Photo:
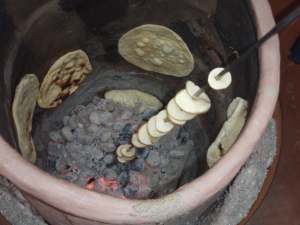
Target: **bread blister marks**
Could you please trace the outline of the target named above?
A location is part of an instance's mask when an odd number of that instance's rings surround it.
[[[120,55],[128,62],[144,70],[177,77],[184,77],[189,75],[194,70],[194,58],[187,45],[179,35],[170,29],[161,25],[147,24],[135,28],[123,35],[119,41],[118,47]]]
[[[78,89],[80,85],[88,74],[92,71],[92,67],[90,63],[89,59],[87,55],[84,51],[80,50],[75,50],[77,51],[70,52],[58,59],[54,64],[49,70],[44,79],[41,85],[38,99],[38,103],[40,107],[45,109],[54,108],[61,104],[64,98],[71,95]]]

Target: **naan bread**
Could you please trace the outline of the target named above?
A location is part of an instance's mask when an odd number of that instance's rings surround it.
[[[241,131],[245,124],[246,120],[248,104],[244,99],[238,97],[232,101],[228,108],[227,113],[227,120],[224,124],[221,130],[213,144],[209,148],[207,154],[207,162],[209,167],[212,167],[228,152],[239,136]]]
[[[180,36],[170,29],[164,26],[148,24],[136,28],[123,35],[119,42],[119,52],[124,59],[136,66],[148,71],[158,72],[157,73],[179,77],[187,76],[194,70],[194,58],[187,46]]]
[[[41,86],[38,101],[39,106],[42,108],[54,108],[61,104],[64,98],[73,94],[78,88],[85,78],[87,74],[91,72],[92,68],[88,57],[86,53],[82,50],[78,50],[69,53],[63,56],[55,62],[55,63],[50,69],[44,79]]]
[[[133,108],[139,105],[140,107],[140,111],[142,112],[148,109],[152,109],[156,111],[160,110],[163,106],[163,105],[159,99],[152,95],[136,90],[112,90],[105,93],[105,99],[107,99],[111,100],[116,103],[117,103]]]
[[[32,127],[33,114],[36,106],[36,102],[38,97],[39,91],[39,80],[34,74],[30,74],[25,76],[18,85],[16,89],[12,109],[13,118],[17,134],[19,147],[24,158],[33,163],[36,161],[36,152],[32,137],[31,135]]]

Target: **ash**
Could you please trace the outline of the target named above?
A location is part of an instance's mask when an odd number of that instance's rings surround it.
[[[37,213],[31,206],[29,202],[25,199],[20,191],[11,183],[5,178],[0,176],[0,212],[11,224],[16,225],[48,225]]]
[[[188,162],[189,157],[194,149],[194,144],[190,139],[189,134],[184,127],[175,129],[153,146],[138,150],[137,157],[134,161],[126,164],[121,164],[117,160],[115,151],[119,145],[130,143],[131,137],[134,132],[141,125],[158,112],[149,110],[147,111],[141,111],[141,107],[130,108],[95,96],[92,101],[86,105],[79,105],[74,108],[69,115],[65,116],[62,122],[59,130],[55,130],[49,133],[50,140],[48,144],[48,171],[55,176],[69,181],[89,190],[108,194],[116,197],[125,198],[143,199],[151,197],[158,197],[172,192],[177,188],[186,166],[190,166]]]

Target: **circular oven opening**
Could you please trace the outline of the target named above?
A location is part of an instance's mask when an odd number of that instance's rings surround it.
[[[1,108],[9,118],[5,122],[9,128],[2,132],[9,142],[15,146],[17,142],[10,113],[14,90],[18,83],[25,74],[34,73],[42,80],[53,62],[66,53],[78,49],[84,50],[88,55],[93,67],[93,71],[74,95],[67,97],[60,106],[53,110],[43,110],[39,108],[35,111],[33,126],[33,134],[38,153],[38,165],[51,174],[56,167],[57,162],[49,157],[49,143],[54,149],[61,145],[59,139],[53,147],[53,142],[58,131],[61,133],[66,124],[70,125],[65,117],[80,116],[80,112],[87,113],[88,104],[103,104],[103,97],[107,91],[115,89],[134,89],[155,96],[164,106],[185,85],[186,80],[192,80],[201,86],[206,82],[207,75],[210,70],[218,66],[222,66],[255,41],[256,37],[250,10],[245,2],[233,1],[220,1],[215,9],[193,1],[186,0],[179,3],[172,1],[138,1],[104,2],[92,1],[88,3],[79,1],[51,1],[34,11],[16,39],[15,46],[15,55],[11,54],[14,69],[5,73],[6,84],[4,96],[10,101]],[[110,163],[106,156],[112,156],[111,152],[102,150],[104,156],[98,156],[101,162],[106,159],[105,167],[94,169],[99,172],[98,176],[86,173],[83,178],[79,177],[74,183],[87,188],[93,187],[95,181],[102,181],[111,191],[115,189],[115,184],[120,185],[119,177],[125,171],[130,181],[130,176],[139,181],[145,181],[136,175],[151,165],[146,177],[150,179],[143,183],[156,183],[155,188],[149,189],[147,184],[141,195],[134,196],[137,191],[128,190],[126,185],[118,197],[145,199],[159,197],[172,192],[176,189],[206,172],[208,168],[206,161],[206,151],[217,135],[226,118],[227,107],[235,97],[240,96],[247,100],[251,104],[255,96],[258,77],[258,69],[257,56],[253,56],[235,68],[232,72],[235,79],[231,87],[225,91],[207,91],[212,101],[212,108],[209,113],[179,129],[171,141],[176,145],[169,147],[170,139],[156,149],[142,154],[139,162],[124,168],[120,168],[114,163]],[[119,38],[125,33],[133,28],[143,24],[159,24],[170,28],[180,35],[190,48],[196,60],[194,71],[187,78],[175,78],[141,70],[123,60],[118,54],[117,45]],[[77,168],[67,164],[60,167],[72,173],[71,182],[75,178],[82,168]],[[113,115],[115,109],[125,114],[129,111],[112,104],[111,118],[112,126],[117,124],[113,120],[120,118]],[[111,134],[112,140],[100,143],[117,145],[119,140],[114,140],[116,132]],[[87,151],[85,146],[91,144],[91,140],[83,140],[79,148]],[[121,120],[116,131],[124,130],[128,124]],[[154,111],[140,115],[133,115],[146,120]],[[172,160],[166,159],[162,153],[172,156]],[[187,154],[180,154],[177,148],[183,149]],[[161,167],[164,163],[169,166],[167,170]],[[108,177],[114,178],[112,183],[107,182]],[[84,120],[91,115],[82,115]],[[152,174],[159,174],[159,179]],[[107,122],[101,129],[107,127]],[[72,139],[68,144],[74,144]],[[86,166],[86,161],[81,163]]]

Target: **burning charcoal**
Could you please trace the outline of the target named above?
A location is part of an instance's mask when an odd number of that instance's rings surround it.
[[[106,177],[100,177],[98,182],[100,187],[99,186],[99,191],[102,192],[107,193],[113,195],[114,195],[119,188],[119,186],[118,182],[114,179],[110,180],[105,178]]]
[[[83,129],[80,128],[75,130],[77,131],[75,132],[77,137],[78,142],[82,144],[89,144],[93,141],[93,137],[89,134],[88,133],[88,132]]]
[[[124,172],[128,171],[129,167],[129,165],[127,164],[123,164],[119,163],[118,166],[120,170],[120,171],[124,171]]]
[[[115,156],[113,154],[109,154],[104,157],[103,162],[107,165],[108,165],[112,164],[115,160]]]
[[[93,100],[92,98],[92,103],[95,105],[99,104],[100,102],[101,104],[102,99],[100,97],[96,96],[94,96]]]
[[[55,131],[49,133],[49,138],[54,142],[59,143],[63,143],[64,141],[64,140],[60,134],[59,132]]]
[[[78,118],[78,122],[84,125],[85,126],[89,126],[90,122],[88,118],[88,113],[85,109],[84,111],[79,112],[77,118]]]
[[[153,116],[154,116],[155,112],[153,109],[149,109],[145,110],[144,112],[142,112],[141,116],[143,119],[147,119]]]
[[[100,100],[102,101],[100,101],[96,104],[95,105],[96,109],[100,111],[102,111],[106,110],[106,107],[104,101],[103,103],[103,99]]]
[[[76,114],[72,113],[64,118],[64,128],[61,129],[62,122],[52,135],[56,132],[61,136],[62,142],[54,142],[60,139],[53,136],[48,144],[48,154],[49,166],[53,168],[48,168],[49,172],[56,176],[70,181],[82,187],[119,197],[122,197],[121,192],[128,197],[140,199],[145,198],[149,198],[151,190],[154,192],[153,196],[157,196],[156,192],[160,188],[164,188],[160,179],[164,179],[167,185],[179,176],[181,172],[180,166],[175,164],[181,164],[182,158],[188,150],[186,144],[182,145],[182,137],[190,138],[185,129],[180,129],[183,134],[179,134],[179,129],[176,129],[167,136],[161,139],[160,143],[153,146],[138,150],[136,159],[127,164],[118,163],[115,152],[120,143],[129,144],[132,134],[138,127],[142,121],[141,117],[141,113],[133,114],[135,109],[130,110],[124,106],[100,99],[94,99],[94,103],[90,103],[82,110],[76,111]],[[98,120],[97,124],[90,121],[93,113],[95,114],[93,119]],[[95,183],[88,183],[90,177],[95,178]],[[142,115],[147,116],[154,110],[150,110]],[[68,135],[73,135],[73,139],[67,139]],[[147,175],[143,174],[146,167],[147,169]],[[106,116],[109,120],[103,120]],[[80,170],[76,169],[75,164]],[[87,120],[87,124],[83,123]],[[173,163],[169,162],[170,159]]]
[[[66,116],[63,118],[63,122],[64,126],[67,126],[69,122],[70,118],[70,116]]]
[[[100,151],[99,152],[99,153],[95,155],[92,157],[91,157],[94,163],[95,164],[100,162],[100,159],[101,161],[104,157],[104,153]]]
[[[113,129],[116,131],[120,131],[124,126],[123,122],[115,122],[113,125]]]
[[[110,143],[106,143],[102,145],[101,148],[102,148],[104,152],[109,153],[111,153],[115,151],[116,150],[116,146],[114,144]]]
[[[80,174],[80,170],[79,170],[76,168],[72,168],[68,171],[71,171],[65,175],[65,179],[71,182],[76,182],[74,181],[78,180]]]
[[[73,114],[78,114],[80,112],[85,110],[85,106],[83,105],[77,105],[72,111]]]
[[[61,131],[62,136],[66,139],[65,140],[69,141],[70,143],[74,138],[74,136],[70,127],[64,127]]]
[[[143,171],[144,169],[144,159],[137,159],[131,163],[131,167],[129,167],[133,170],[138,171]]]
[[[47,162],[48,165],[47,166],[50,171],[55,171],[56,169],[56,160],[48,159],[48,164]]]
[[[100,125],[101,124],[101,120],[100,113],[97,111],[95,111],[91,113],[89,117],[89,120],[93,123],[97,125]]]
[[[152,174],[149,178],[150,178],[150,185],[153,189],[154,188],[158,186],[160,181],[160,177],[158,173],[156,173]]]
[[[87,134],[83,134],[79,136],[78,137],[78,141],[82,144],[88,144],[92,142],[93,138],[91,135]]]
[[[158,167],[160,164],[160,156],[158,152],[154,151],[150,151],[150,152],[146,161],[147,161],[148,164],[152,167]]]
[[[124,189],[124,195],[129,198],[134,198],[135,195],[138,191],[138,187],[134,185],[130,184],[128,184]]]
[[[76,129],[78,126],[78,122],[76,116],[72,115],[74,116],[71,116],[68,122],[68,124],[71,129]]]
[[[64,172],[66,170],[70,168],[70,166],[66,163],[64,159],[58,158],[60,159],[57,159],[55,166],[56,170],[59,172]]]
[[[91,103],[89,103],[86,107],[86,112],[89,113],[90,113],[96,110],[96,108],[95,104]]]
[[[172,162],[171,160],[167,168],[168,176],[174,176],[178,174],[179,173],[181,173],[181,166],[180,161],[176,160],[176,161],[173,160]]]
[[[174,150],[170,152],[170,157],[180,159],[180,158],[184,158],[185,154],[185,152],[181,150]]]
[[[111,121],[112,117],[112,114],[108,112],[102,112],[101,111],[100,116],[101,121],[105,121],[106,122]]]
[[[95,190],[96,186],[96,181],[95,183],[96,179],[94,177],[90,177],[86,183],[86,189],[91,191]]]
[[[126,124],[124,128],[122,129],[121,133],[128,134],[129,136],[132,132],[132,125],[130,124]]]
[[[100,129],[99,128],[96,124],[90,124],[90,125],[87,130],[89,130],[87,131],[93,134],[98,133],[96,132]]]
[[[131,140],[133,129],[132,130],[132,125],[130,124],[126,124],[125,127],[124,126],[120,132],[117,142],[121,145],[122,144],[126,144]]]
[[[79,143],[75,143],[74,142],[70,143],[67,143],[65,147],[67,152],[72,155],[73,153],[75,157],[77,156],[78,152],[81,152],[83,148],[83,145]]]
[[[103,151],[95,146],[91,145],[86,145],[88,146],[84,146],[83,151],[89,154],[87,155],[90,155],[90,158],[94,158],[96,162],[97,161],[101,161],[99,160],[103,159],[104,155]]]
[[[108,112],[113,112],[115,109],[115,107],[113,103],[112,102],[108,102],[106,105],[106,108]]]
[[[166,157],[161,157],[160,161],[161,159],[161,163],[160,166],[162,167],[166,167],[168,165],[169,161],[170,160]]]
[[[114,180],[117,179],[118,175],[117,174],[114,170],[107,168],[108,169],[104,170],[104,173],[103,173],[106,179],[110,180]]]
[[[181,146],[182,145],[186,144],[189,139],[189,136],[187,132],[181,132],[183,131],[179,132],[179,135],[177,136],[177,140],[180,141]]]
[[[109,168],[113,170],[118,174],[122,173],[121,172],[121,170],[117,165],[117,164],[114,165]]]
[[[144,198],[148,196],[150,194],[151,190],[149,186],[150,178],[139,172],[134,171],[130,171],[129,174],[129,185],[126,187],[137,187],[137,192],[135,197],[140,198]]]
[[[53,155],[58,156],[60,155],[64,148],[65,147],[61,144],[58,144],[54,142],[49,142],[48,145],[48,150],[49,154]]]
[[[101,142],[104,142],[102,143],[107,142],[112,138],[112,135],[110,131],[106,130],[106,131],[102,133],[101,137],[100,141],[101,139]]]
[[[99,169],[98,169],[100,174],[103,174],[103,172],[106,168],[107,167],[104,161],[105,160],[101,161],[101,163],[99,163]]]
[[[129,177],[127,172],[123,172],[119,175],[118,180],[119,184],[123,187],[127,185],[129,180]]]
[[[139,149],[136,153],[137,158],[146,159],[148,156],[150,151],[143,149]]]

